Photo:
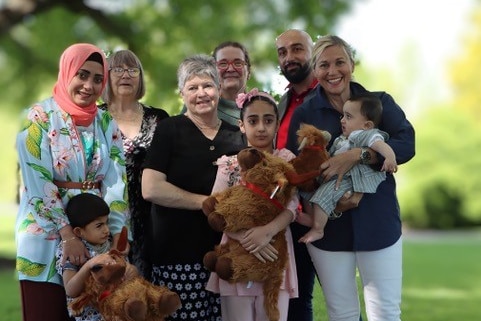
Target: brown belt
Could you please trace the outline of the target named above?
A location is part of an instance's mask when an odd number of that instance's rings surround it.
[[[58,188],[71,189],[80,189],[85,190],[96,189],[100,189],[101,185],[101,181],[93,181],[73,182],[66,182],[54,180],[53,182]]]

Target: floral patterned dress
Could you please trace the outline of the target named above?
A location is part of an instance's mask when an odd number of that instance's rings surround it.
[[[143,117],[140,131],[138,135],[131,139],[122,134],[123,147],[126,163],[129,203],[131,221],[130,223],[132,239],[130,243],[129,261],[134,264],[145,278],[150,279],[150,264],[146,262],[145,257],[146,246],[145,241],[145,224],[147,216],[150,214],[150,208],[151,204],[143,199],[141,191],[141,184],[142,164],[145,158],[147,151],[150,146],[155,129],[160,121],[165,118],[169,117],[168,113],[161,109],[143,105]],[[107,110],[107,105],[103,104],[98,107],[103,110]]]
[[[119,130],[108,113],[98,112],[93,123],[88,127],[81,129],[75,126],[70,116],[59,108],[53,97],[31,106],[27,111],[24,124],[17,137],[16,146],[18,153],[24,188],[22,192],[16,223],[17,265],[19,279],[54,283],[62,285],[62,280],[55,268],[55,250],[60,239],[59,230],[70,223],[63,209],[71,197],[82,192],[90,192],[101,196],[109,205],[111,212],[109,216],[109,226],[112,234],[120,233],[122,227],[128,223],[128,212],[125,161],[122,151],[122,142]],[[53,182],[55,180],[65,182],[101,181],[100,189],[83,190],[58,188]]]

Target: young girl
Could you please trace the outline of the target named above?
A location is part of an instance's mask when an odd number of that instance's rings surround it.
[[[391,173],[398,171],[394,150],[384,141],[389,137],[387,133],[380,131],[377,127],[382,117],[382,104],[379,98],[368,93],[351,97],[343,106],[343,116],[341,120],[342,134],[335,139],[330,150],[332,156],[354,148],[364,148],[368,147],[381,154],[385,158],[381,171],[376,171],[366,164],[361,163],[355,166],[344,176],[343,180],[339,184],[336,178],[322,184],[310,199],[312,206],[303,203],[305,212],[312,215],[313,220],[311,228],[299,241],[309,243],[323,238],[325,226],[328,220],[337,218],[340,214],[333,212],[338,201],[347,191],[358,193],[375,193],[378,185],[386,178],[386,172]]]
[[[289,261],[285,272],[284,281],[280,291],[278,305],[280,316],[280,321],[287,320],[287,315],[289,299],[297,296],[297,282],[292,243],[292,237],[288,226],[294,220],[298,202],[297,196],[278,217],[266,225],[253,228],[244,232],[224,234],[221,242],[225,242],[229,236],[239,241],[245,249],[253,254],[261,261],[277,259],[274,248],[269,243],[274,235],[286,228],[285,234],[288,244]],[[273,154],[287,161],[295,157],[293,153],[286,149],[278,150],[273,149],[273,143],[279,124],[277,105],[273,97],[254,88],[246,94],[241,93],[236,100],[237,105],[241,110],[240,114],[239,127],[246,137],[248,145]],[[206,289],[220,294],[223,321],[268,321],[263,305],[264,301],[262,283],[255,282],[241,283],[230,283],[219,278],[216,274],[212,272]],[[223,156],[217,160],[218,171],[212,194],[240,183],[240,171],[235,154],[234,156]]]
[[[85,264],[80,265],[76,262],[71,262],[70,259],[63,260],[63,245],[70,240],[62,241],[58,246],[56,254],[57,258],[56,269],[62,276],[67,297],[67,302],[80,295],[83,291],[85,283],[90,273],[91,268],[96,265],[96,255],[108,252],[111,248],[111,235],[108,225],[108,221],[110,210],[106,202],[99,196],[89,193],[82,193],[75,196],[70,199],[65,210],[68,218],[73,229],[73,233],[84,243],[89,252],[91,258]],[[91,306],[87,306],[81,315],[75,317],[75,321],[102,321],[104,320],[100,313]],[[136,269],[132,264],[127,264],[127,268],[126,275],[131,276],[138,274]]]

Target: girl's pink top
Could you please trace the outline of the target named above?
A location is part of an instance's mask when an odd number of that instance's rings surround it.
[[[259,296],[263,295],[262,283],[258,282],[239,283],[231,283],[219,278],[215,272],[212,272],[206,287],[206,289],[212,292],[218,293],[222,296]],[[240,172],[236,155],[232,156],[223,156],[217,160],[218,170],[212,193],[218,192],[235,185],[239,184],[240,180]],[[290,298],[294,298],[298,297],[297,273],[296,270],[292,236],[289,228],[287,226],[285,236],[287,241],[288,253],[288,262],[287,267],[284,273],[284,280],[280,288],[289,293]],[[273,155],[277,156],[287,161],[295,157],[293,153],[286,149],[274,150]],[[290,202],[287,207],[290,210],[296,215],[299,201],[296,195]],[[221,243],[225,243],[229,237],[225,234],[222,237]]]

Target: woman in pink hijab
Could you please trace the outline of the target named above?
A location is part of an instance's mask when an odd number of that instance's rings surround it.
[[[20,282],[23,316],[23,321],[60,321],[71,320],[66,307],[66,298],[61,277],[57,270],[78,268],[90,257],[84,243],[74,234],[64,210],[69,199],[76,194],[88,192],[101,196],[110,206],[109,225],[115,247],[122,226],[126,224],[128,217],[125,180],[126,174],[120,132],[110,116],[97,108],[96,103],[106,84],[107,64],[103,53],[97,46],[81,43],[68,47],[60,58],[58,79],[54,87],[52,97],[34,104],[26,110],[23,127],[17,136],[16,144],[24,187],[22,193],[16,223],[17,269]],[[66,259],[57,261],[60,254]],[[61,248],[63,253],[56,253]]]

